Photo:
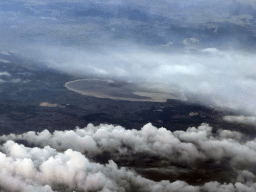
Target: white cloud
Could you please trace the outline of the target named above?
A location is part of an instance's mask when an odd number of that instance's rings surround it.
[[[173,86],[178,95],[185,95],[184,98],[188,98],[185,94],[191,94],[203,103],[255,113],[254,107],[256,80],[247,78],[255,76],[254,55],[246,55],[239,51],[229,52],[219,51],[215,46],[200,50],[199,48],[208,46],[204,34],[189,34],[185,37],[173,33],[171,25],[164,23],[154,23],[130,20],[126,17],[112,17],[108,18],[96,17],[87,17],[83,18],[72,16],[79,8],[84,9],[93,1],[77,1],[61,0],[57,1],[24,0],[27,4],[40,5],[46,5],[43,10],[41,6],[31,6],[39,12],[33,16],[22,13],[15,13],[19,16],[10,16],[6,13],[2,13],[9,19],[1,33],[2,42],[6,42],[9,47],[19,50],[20,55],[46,62],[55,68],[78,75],[94,75],[107,78],[122,79],[135,82],[148,84],[153,82],[169,84],[168,88]],[[148,15],[161,15],[173,20],[181,26],[186,26],[189,32],[191,25],[194,30],[198,24],[208,23],[216,28],[220,27],[217,22],[229,22],[244,26],[250,24],[253,30],[251,10],[247,5],[241,5],[233,1],[204,1],[200,0],[192,1],[154,1],[136,1],[132,0],[126,1],[112,1],[97,1],[97,6],[114,14],[117,9],[114,5],[126,7],[130,6]],[[157,25],[167,34],[163,38],[166,42],[173,41],[173,48],[178,43],[172,40],[180,38],[179,43],[182,44],[182,38],[186,50],[197,54],[185,53],[183,49],[180,54],[176,54],[158,51],[159,47],[152,46],[149,49],[134,43],[141,40],[140,36],[144,30],[151,34],[155,34],[158,29]],[[62,9],[54,8],[47,3],[72,2],[74,8],[66,7]],[[229,43],[222,40],[216,40],[216,44],[227,45],[238,45],[232,39]],[[249,10],[246,14],[242,12],[232,16],[231,11],[240,7],[245,12]],[[161,91],[173,93],[173,89],[163,88]],[[120,33],[111,31],[113,26],[117,32],[120,27]],[[136,33],[134,29],[142,29]],[[149,41],[154,38],[149,35]],[[120,35],[124,38],[115,38]],[[222,37],[220,33],[216,36]],[[78,2],[79,6],[73,3]],[[54,20],[48,18],[58,18]],[[3,62],[8,62],[5,58]]]
[[[10,63],[10,61],[2,59],[0,59],[0,62],[6,63]]]
[[[223,119],[229,122],[235,123],[239,123],[251,125],[256,126],[256,117],[254,116],[224,116]]]
[[[84,76],[89,75],[93,75],[101,77],[125,80],[140,84],[144,89],[147,84],[149,89],[162,84],[158,89],[159,92],[170,94],[185,95],[185,97],[192,95],[196,95],[198,101],[205,104],[209,104],[213,106],[246,111],[253,114],[255,106],[254,101],[256,97],[256,82],[254,78],[250,78],[255,76],[254,69],[256,69],[253,63],[255,59],[253,55],[246,55],[239,52],[221,52],[214,48],[205,49],[201,51],[209,54],[187,54],[183,53],[177,54],[172,54],[153,51],[134,45],[127,45],[128,48],[120,47],[108,49],[109,45],[101,46],[101,51],[90,51],[83,49],[53,46],[55,48],[45,47],[39,45],[32,49],[39,51],[34,55],[41,60],[45,57],[48,64],[69,73],[79,74]]]
[[[107,125],[94,126],[90,124],[86,128],[67,131],[56,131],[52,133],[46,130],[40,133],[30,132],[18,135],[1,136],[0,155],[0,185],[4,190],[19,191],[62,191],[61,186],[69,190],[98,191],[160,191],[256,191],[255,169],[256,157],[256,140],[244,141],[241,133],[225,130],[221,130],[213,135],[211,126],[203,124],[197,128],[193,127],[185,131],[177,131],[171,132],[164,128],[158,129],[150,124],[145,125],[141,130],[127,130],[119,126]],[[117,25],[114,32],[118,31],[118,26],[134,28],[146,23],[142,21],[133,21],[126,18],[112,18],[108,22],[102,18],[86,18],[83,22],[65,13],[66,10],[52,8],[48,16],[48,4],[60,2],[71,2],[88,3],[92,1],[79,1],[61,0],[57,1],[23,0],[26,5],[31,6],[37,15],[31,16],[13,12],[1,12],[1,16],[5,18],[1,23],[6,22],[1,33],[1,40],[9,44],[4,46],[16,47],[22,53],[30,58],[48,62],[50,66],[74,74],[103,76],[109,78],[126,80],[140,84],[143,88],[154,89],[168,95],[174,93],[187,96],[196,95],[200,102],[217,106],[243,110],[255,114],[256,83],[255,78],[255,55],[246,55],[238,51],[230,52],[220,51],[216,48],[212,47],[200,51],[199,47],[203,41],[196,38],[182,37],[185,46],[192,46],[196,54],[186,53],[172,54],[139,46],[129,42],[123,42],[126,37],[120,41],[113,38],[113,31],[107,31],[108,26]],[[229,22],[242,26],[250,24],[252,16],[241,13],[234,17],[229,11],[233,9],[234,1],[204,1],[200,0],[192,1],[143,1],[116,1],[93,1],[99,5],[128,5],[148,14],[158,15],[173,19],[182,26],[212,22]],[[136,159],[140,155],[159,158],[159,165],[163,167],[166,163],[175,167],[172,171],[179,175],[182,170],[177,164],[184,165],[192,170],[202,170],[205,162],[220,166],[224,163],[236,177],[230,178],[224,185],[214,179],[201,185],[190,185],[184,181],[163,181],[155,182],[137,174],[134,170],[118,166],[113,160],[119,160],[125,157],[127,161]],[[223,118],[228,121],[255,125],[255,117],[233,117],[229,116]],[[110,154],[110,161],[105,164],[96,163],[91,160],[105,153]],[[39,147],[26,147],[13,141],[20,141],[24,140]],[[10,63],[5,58],[10,53],[1,52],[3,58],[1,62]],[[9,72],[1,72],[0,76],[10,76]],[[243,2],[255,6],[253,2],[248,0]],[[218,34],[218,26],[215,26],[215,34]],[[9,82],[21,82],[18,78]],[[131,32],[128,28],[125,35]]]
[[[12,141],[8,141],[2,148],[8,155],[0,152],[1,159],[0,164],[1,169],[0,172],[0,185],[5,189],[19,191],[32,191],[32,190],[49,192],[54,190],[61,191],[60,187],[72,190],[92,191],[133,191],[136,186],[136,190],[145,191],[165,191],[169,189],[174,189],[178,191],[189,191],[189,189],[197,189],[198,187],[189,186],[184,182],[177,181],[174,184],[167,181],[158,183],[144,178],[125,168],[118,168],[116,164],[112,161],[105,165],[91,162],[83,155],[80,153],[69,149],[62,153],[58,153],[52,154],[49,158],[48,154],[54,150],[48,146],[42,149],[36,148],[31,149],[17,144]],[[27,157],[22,157],[12,153],[12,151],[18,151],[21,153],[25,152]]]
[[[21,139],[37,145],[45,146],[49,145],[59,151],[64,151],[68,149],[72,149],[92,156],[106,152],[113,153],[117,151],[123,155],[145,153],[151,155],[155,155],[176,162],[181,162],[192,163],[198,159],[206,159],[211,158],[217,160],[227,157],[232,157],[233,163],[237,164],[248,163],[256,163],[256,152],[254,148],[255,143],[248,142],[244,144],[240,144],[241,134],[236,132],[220,131],[219,133],[220,137],[212,137],[211,128],[206,124],[202,124],[198,129],[189,127],[187,131],[179,131],[171,132],[164,128],[160,128],[158,129],[150,124],[145,125],[141,130],[126,130],[122,127],[118,126],[106,125],[94,126],[90,124],[84,129],[79,129],[67,131],[56,131],[52,134],[46,130],[40,133],[30,132],[17,136],[10,135],[1,137],[2,140],[13,139]],[[180,157],[176,156],[177,151],[180,151]],[[243,155],[244,159],[238,157]],[[247,162],[243,162],[246,158]],[[23,151],[21,154],[25,154]]]
[[[12,75],[8,72],[0,72],[0,76],[5,76],[10,77]]]
[[[256,144],[255,140],[244,142],[241,133],[225,130],[221,130],[215,135],[212,134],[212,128],[206,124],[203,124],[197,128],[193,127],[187,129],[187,131],[169,131],[164,128],[157,128],[149,124],[145,125],[141,130],[127,130],[120,126],[106,125],[94,126],[91,124],[83,129],[79,129],[67,131],[56,131],[51,134],[46,130],[40,133],[30,132],[19,135],[0,136],[2,143],[0,147],[0,185],[5,189],[20,191],[61,191],[61,186],[69,190],[98,191],[132,191],[135,189],[141,191],[200,191],[204,189],[206,191],[252,191],[256,190],[255,170],[256,160]],[[214,177],[202,185],[190,185],[183,181],[178,180],[173,182],[167,181],[162,181],[156,182],[145,178],[139,175],[132,170],[122,167],[119,168],[115,162],[111,160],[105,165],[93,162],[89,160],[104,152],[111,153],[111,157],[117,160],[122,156],[126,156],[126,161],[132,161],[137,158],[137,155],[142,154],[146,157],[154,156],[159,158],[164,162],[173,165],[177,163],[203,170],[202,165],[211,159],[213,166],[218,165],[218,162],[226,161],[226,164],[236,177],[233,177],[233,183],[228,183],[222,184],[216,181]],[[36,145],[41,146],[32,148],[13,142],[16,140],[25,140]],[[182,173],[181,168],[176,166],[176,174]],[[165,164],[161,165],[166,168]]]

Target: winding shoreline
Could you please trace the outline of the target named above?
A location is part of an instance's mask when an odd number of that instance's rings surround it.
[[[169,99],[180,99],[166,93],[154,92],[151,90],[146,90],[144,87],[143,89],[138,86],[130,85],[129,84],[124,86],[116,87],[111,87],[107,84],[115,82],[111,80],[89,79],[80,79],[78,80],[70,81],[65,83],[65,87],[69,90],[73,91],[86,96],[92,96],[98,98],[106,98],[116,100],[138,101],[145,102],[166,102],[168,98]],[[87,83],[91,82],[91,85]],[[82,90],[81,87],[85,87]],[[92,84],[96,84],[93,86]],[[91,90],[88,89],[91,88]],[[81,88],[76,88],[79,87]],[[118,95],[120,96],[115,96]]]

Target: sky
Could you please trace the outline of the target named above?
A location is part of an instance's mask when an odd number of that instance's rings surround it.
[[[21,57],[31,59],[52,68],[74,75],[82,79],[88,76],[105,80],[120,80],[135,83],[145,89],[156,90],[165,94],[176,94],[185,100],[219,108],[239,111],[242,116],[225,116],[224,120],[235,123],[240,122],[250,125],[255,125],[256,105],[256,60],[255,56],[256,40],[256,3],[252,0],[192,0],[143,0],[139,1],[129,0],[20,0],[0,0],[0,50],[14,53]],[[30,132],[19,135],[0,136],[0,186],[2,191],[60,191],[63,186],[69,191],[131,191],[135,189],[145,191],[256,191],[255,169],[256,149],[255,140],[249,140],[240,132],[223,130],[213,133],[211,127],[206,124],[196,127],[191,127],[184,131],[169,131],[164,128],[158,129],[149,123],[139,130],[127,130],[122,127],[110,125],[90,126],[51,133],[46,130],[40,133]],[[118,167],[115,161],[131,157],[130,162],[142,156],[158,159],[153,167],[157,170],[142,170],[146,172],[164,172],[175,180],[172,181],[148,179],[128,168]],[[192,183],[182,180],[183,173],[202,174],[206,178],[203,183]],[[100,154],[110,154],[113,160],[103,163],[97,163],[91,160],[99,158]],[[36,146],[28,147],[18,143],[18,139]],[[214,169],[220,170],[222,177],[217,180]],[[8,71],[0,71],[0,78],[9,76]],[[215,168],[204,168],[200,165],[211,165]],[[208,171],[212,172],[212,176],[206,177]],[[164,170],[157,167],[167,167]]]

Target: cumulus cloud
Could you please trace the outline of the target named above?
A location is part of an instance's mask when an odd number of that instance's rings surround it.
[[[145,88],[168,94],[175,93],[193,101],[220,107],[241,110],[255,114],[256,83],[255,74],[255,56],[246,53],[242,48],[251,49],[243,44],[253,42],[255,4],[251,1],[200,1],[164,1],[136,1],[132,0],[126,1],[115,0],[101,1],[78,1],[62,0],[56,1],[26,0],[20,1],[12,0],[13,8],[0,11],[1,19],[1,49],[18,51],[17,54],[43,62],[56,69],[80,76],[93,76],[110,79],[119,79],[138,84]],[[256,157],[256,140],[245,141],[243,133],[220,129],[216,134],[207,123],[197,127],[191,127],[184,131],[170,131],[164,128],[157,128],[148,123],[140,130],[127,130],[121,126],[107,125],[94,126],[90,123],[86,128],[66,131],[55,131],[51,133],[46,130],[40,133],[30,132],[19,135],[4,135],[0,137],[0,190],[7,191],[120,191],[256,191],[255,169]],[[223,119],[232,122],[241,122],[246,124],[255,125],[254,117],[229,117]],[[14,54],[2,51],[0,61],[6,64],[13,61],[6,58]],[[0,78],[10,78],[9,72],[0,72]],[[55,104],[44,103],[43,106],[55,106]],[[13,83],[22,81],[18,79],[11,79]],[[0,6],[5,6],[9,3],[1,2]],[[161,175],[158,179],[151,175]],[[94,15],[89,12],[93,10]]]
[[[41,192],[78,190],[82,191],[163,191],[173,190],[180,191],[196,191],[198,187],[189,186],[187,183],[181,181],[177,181],[173,183],[167,181],[155,182],[142,177],[134,172],[122,167],[120,168],[112,161],[105,165],[91,162],[84,156],[80,153],[69,149],[62,153],[57,152],[53,149],[49,147],[39,148],[28,148],[13,142],[14,141],[7,141],[1,148],[6,154],[0,152],[1,159],[0,164],[1,169],[0,174],[1,179],[0,183],[3,189],[15,191],[43,191]]]
[[[183,161],[187,163],[193,162],[199,159],[209,159],[207,158],[221,159],[225,157],[235,156],[239,156],[247,151],[251,149],[245,145],[241,145],[234,139],[241,138],[241,134],[234,132],[222,131],[219,133],[220,137],[212,137],[212,128],[206,124],[203,124],[197,128],[192,127],[185,131],[179,131],[171,132],[164,128],[157,128],[149,124],[145,125],[141,130],[127,130],[123,127],[110,125],[100,125],[99,127],[89,124],[86,128],[67,131],[55,131],[51,134],[48,130],[38,133],[32,131],[21,135],[15,135],[1,136],[1,140],[6,140],[10,139],[14,140],[21,139],[40,146],[46,146],[48,145],[60,151],[71,149],[84,153],[95,155],[100,154],[104,152],[108,152],[112,153],[117,152],[123,155],[144,153],[159,156],[163,158],[179,162]],[[247,153],[248,159],[250,159],[254,162],[253,158],[256,154],[252,153]],[[230,145],[238,144],[238,149],[229,149]],[[210,149],[218,151],[218,153],[212,153]],[[179,151],[180,155],[176,156]]]
[[[219,130],[217,134],[212,134],[212,129],[208,124],[203,124],[198,127],[191,127],[184,131],[176,131],[172,132],[164,128],[156,128],[149,123],[140,130],[127,130],[121,126],[106,125],[94,126],[90,124],[83,129],[77,128],[75,130],[59,131],[50,132],[46,130],[39,133],[33,132],[29,132],[19,135],[4,135],[0,137],[1,142],[0,165],[1,185],[4,189],[22,191],[31,191],[38,188],[42,191],[62,191],[66,190],[99,191],[132,191],[135,189],[138,191],[219,191],[252,191],[256,190],[255,168],[256,162],[256,140],[244,141],[243,134],[233,131],[223,130]],[[184,180],[171,181],[167,180],[155,181],[148,179],[144,172],[143,177],[134,170],[139,170],[140,166],[135,167],[131,166],[126,162],[132,162],[136,160],[143,161],[151,158],[155,159],[151,161],[154,165],[159,164],[154,173],[161,174],[159,167],[176,171],[172,176],[183,174]],[[224,185],[214,175],[208,179],[204,175],[198,178],[204,181],[201,185],[194,184],[189,180],[186,181],[184,174],[198,174],[203,171],[220,172],[219,177],[224,178]],[[97,157],[102,154],[106,161],[106,163],[97,162]],[[118,166],[115,161],[120,163],[124,160],[129,167]],[[19,144],[22,141],[27,141],[26,146]],[[220,176],[228,171],[228,177]],[[33,145],[38,147],[28,147]],[[210,167],[202,166],[206,164]],[[214,171],[211,167],[216,167]],[[139,156],[143,156],[142,160]]]

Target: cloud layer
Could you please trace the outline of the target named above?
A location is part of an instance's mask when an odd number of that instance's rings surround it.
[[[78,74],[83,76],[92,75],[102,78],[123,80],[138,84],[143,88],[150,89],[154,89],[159,92],[177,95],[183,99],[187,99],[196,98],[195,101],[214,106],[239,110],[255,114],[256,83],[255,78],[255,66],[254,64],[255,56],[237,52],[238,51],[220,51],[215,48],[199,49],[197,54],[185,53],[178,53],[174,54],[166,53],[130,45],[129,48],[105,48],[99,52],[82,50],[65,47],[53,48],[47,47],[38,49],[42,53],[44,58],[48,58],[47,62],[51,62],[50,66],[52,66],[70,73]]]
[[[2,21],[0,20],[2,49],[14,50],[21,56],[34,59],[50,66],[69,73],[81,76],[96,76],[101,78],[126,80],[159,90],[165,93],[176,93],[184,98],[188,98],[205,104],[240,110],[255,114],[255,69],[254,64],[255,56],[250,54],[248,50],[255,50],[255,4],[251,1],[205,1],[197,0],[192,2],[188,1],[135,1],[131,0],[127,1],[114,0],[104,1],[71,1],[67,0],[51,1],[14,1],[10,3],[5,2],[0,3]]]
[[[226,121],[233,123],[240,123],[250,125],[256,126],[256,117],[254,116],[225,116],[222,118]]]
[[[225,108],[238,110],[255,115],[256,83],[255,54],[250,50],[255,50],[256,13],[254,1],[226,1],[222,0],[170,1],[165,0],[137,1],[132,0],[82,1],[60,0],[56,1],[42,0],[26,0],[20,1],[13,0],[0,3],[1,30],[0,34],[1,64],[8,65],[13,61],[7,58],[15,55],[6,51],[16,51],[17,55],[40,62],[48,66],[83,78],[90,76],[102,79],[122,80],[137,84],[143,88],[166,94],[174,94],[190,101]],[[83,129],[50,132],[46,130],[40,133],[30,132],[19,135],[4,135],[0,137],[0,191],[101,191],[105,192],[114,191],[189,191],[197,192],[234,191],[256,191],[256,139],[250,140],[240,132],[220,130],[215,133],[209,125],[203,124],[198,127],[191,127],[184,131],[170,131],[165,128],[157,128],[148,123],[139,130],[127,130],[121,126],[107,125],[94,126],[90,124]],[[255,125],[255,117],[223,117],[228,121]],[[19,79],[11,79],[15,75],[7,71],[0,71],[0,82],[19,82]]]
[[[164,128],[157,128],[148,123],[140,130],[127,130],[121,126],[106,125],[94,126],[90,124],[83,129],[78,128],[70,131],[56,131],[51,134],[46,130],[40,133],[30,132],[18,135],[1,136],[1,156],[0,165],[1,187],[5,190],[30,191],[62,191],[66,190],[99,191],[139,191],[199,191],[203,190],[208,191],[256,191],[255,169],[256,161],[256,140],[244,141],[245,136],[238,132],[225,130],[219,130],[217,134],[213,134],[209,125],[203,124],[197,128],[193,127],[189,128],[185,131],[177,131],[171,132]],[[183,180],[172,181],[172,176],[170,180],[154,181],[147,178],[146,171],[156,165],[155,174],[161,174],[161,166],[165,171],[174,172],[169,174],[175,177],[182,175]],[[191,174],[201,180],[201,185],[192,184],[185,175]],[[133,167],[128,164],[135,160],[142,161],[141,166]],[[95,162],[100,154],[104,154],[106,163]],[[142,165],[145,159],[155,159],[146,168]],[[209,178],[203,175],[197,177],[200,172],[211,173]],[[142,168],[146,170],[142,176],[135,172]],[[118,166],[115,161],[121,164],[124,160],[129,167]],[[21,144],[22,140],[28,142],[25,146]],[[218,178],[215,177],[216,172],[220,172]],[[220,177],[224,181],[217,181]],[[138,158],[143,155],[143,159]],[[28,147],[32,145],[36,147]]]

